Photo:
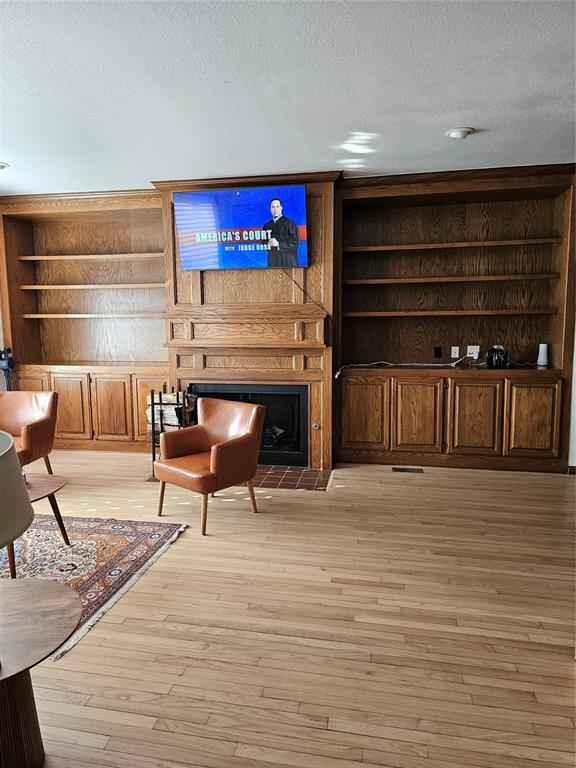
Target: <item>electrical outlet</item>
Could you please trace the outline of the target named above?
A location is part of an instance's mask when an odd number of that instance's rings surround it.
[[[469,345],[467,348],[467,355],[472,358],[476,360],[478,359],[480,352],[480,346],[476,345]]]
[[[460,355],[460,351],[459,346],[452,346],[451,349],[451,358],[454,359],[459,359]]]

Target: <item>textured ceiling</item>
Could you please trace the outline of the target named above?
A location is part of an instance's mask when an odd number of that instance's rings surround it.
[[[12,166],[0,173],[0,194],[144,188],[154,179],[192,178],[338,169],[361,175],[566,162],[574,161],[574,2],[517,2],[505,0],[334,2],[11,2],[0,3],[2,34],[0,159]],[[449,127],[471,125],[480,132],[461,142],[442,136]]]

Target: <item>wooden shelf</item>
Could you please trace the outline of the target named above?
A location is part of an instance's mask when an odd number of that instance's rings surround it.
[[[111,318],[156,318],[165,319],[165,313],[155,313],[143,312],[141,313],[61,313],[39,314],[21,314],[22,319],[88,319]]]
[[[35,255],[18,257],[18,261],[57,261],[80,260],[127,260],[156,259],[163,258],[165,254],[161,251],[156,252],[124,253],[94,254],[79,254],[57,255]]]
[[[394,311],[388,312],[384,311],[364,312],[344,312],[342,317],[424,317],[463,316],[490,316],[515,315],[519,316],[526,315],[552,315],[557,314],[557,309],[496,309],[474,310],[434,310]]]
[[[403,251],[454,249],[486,247],[497,247],[550,244],[560,243],[563,239],[559,237],[552,237],[550,238],[522,239],[483,241],[476,241],[433,243],[406,244],[386,245],[369,245],[349,246],[343,248],[343,253]]]
[[[156,289],[165,288],[165,283],[108,283],[106,284],[74,284],[52,285],[20,285],[20,290],[33,290],[37,291],[54,290],[98,290],[121,289],[143,289],[151,288]]]
[[[388,285],[439,283],[484,282],[501,281],[517,281],[544,280],[555,279],[559,277],[559,272],[549,273],[525,275],[506,274],[496,275],[460,276],[432,277],[394,278],[357,279],[343,280],[343,285]]]

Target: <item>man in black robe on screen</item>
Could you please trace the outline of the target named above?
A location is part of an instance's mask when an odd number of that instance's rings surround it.
[[[270,247],[268,255],[268,267],[298,267],[298,257],[297,253],[299,242],[298,226],[294,222],[282,214],[282,204],[279,198],[273,198],[270,203],[271,218],[262,228],[272,232],[268,243]]]

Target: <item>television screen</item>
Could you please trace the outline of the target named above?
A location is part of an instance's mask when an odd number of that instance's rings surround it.
[[[182,270],[203,270],[307,267],[308,263],[306,223],[306,198],[304,185],[234,188],[179,192],[174,193],[175,230]]]

